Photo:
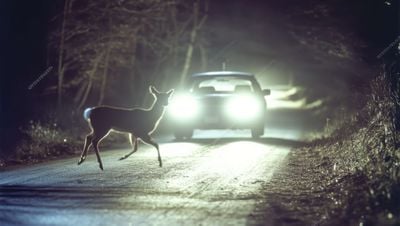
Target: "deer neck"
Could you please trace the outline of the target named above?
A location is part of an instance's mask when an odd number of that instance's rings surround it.
[[[157,120],[162,117],[162,116],[164,112],[165,107],[158,103],[157,100],[155,100],[152,105],[150,109],[151,114],[154,119]]]

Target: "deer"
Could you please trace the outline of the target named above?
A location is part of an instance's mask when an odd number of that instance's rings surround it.
[[[139,139],[143,142],[153,146],[157,150],[159,166],[162,167],[162,161],[158,144],[153,139],[150,135],[155,131],[163,116],[165,109],[174,90],[172,89],[167,92],[160,92],[153,86],[149,86],[149,92],[153,95],[154,101],[149,109],[140,108],[122,108],[110,106],[98,106],[85,109],[83,115],[92,130],[86,137],[83,150],[77,165],[82,164],[86,159],[89,147],[93,146],[100,169],[103,170],[103,166],[100,155],[98,146],[101,140],[105,138],[112,131],[128,133],[131,145],[133,150],[118,160],[126,159],[138,150],[138,143]]]

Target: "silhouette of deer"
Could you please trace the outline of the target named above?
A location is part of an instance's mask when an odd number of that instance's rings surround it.
[[[149,136],[154,132],[163,116],[164,108],[168,105],[168,101],[173,91],[163,92],[157,91],[155,87],[151,86],[148,89],[155,99],[152,105],[149,109],[135,108],[130,109],[107,106],[98,106],[91,108],[87,108],[84,112],[84,117],[88,122],[92,130],[86,137],[84,146],[78,165],[84,162],[86,158],[88,150],[90,146],[94,147],[95,152],[100,169],[103,170],[103,165],[100,157],[98,145],[100,141],[108,135],[111,130],[114,130],[120,132],[129,133],[130,140],[133,150],[119,159],[121,160],[125,159],[138,150],[138,139],[157,148],[159,166],[162,167],[162,161],[159,149],[159,145]]]

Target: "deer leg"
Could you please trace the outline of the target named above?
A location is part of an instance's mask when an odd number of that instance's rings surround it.
[[[138,140],[134,135],[130,134],[129,134],[131,145],[133,146],[133,150],[129,153],[119,159],[119,160],[123,160],[127,158],[131,155],[137,151],[138,147]]]
[[[92,143],[93,133],[91,133],[87,135],[85,141],[84,147],[79,161],[78,160],[78,165],[79,165],[85,161],[87,154],[88,150],[90,147]]]
[[[103,170],[103,166],[99,152],[99,150],[98,145],[102,138],[105,137],[108,131],[106,130],[100,132],[98,131],[96,131],[95,135],[94,133],[94,138],[92,140],[92,144],[94,148],[96,154],[97,160],[99,164],[100,169]]]
[[[97,160],[99,164],[100,169],[103,170],[103,166],[99,152],[98,145],[98,144],[100,140],[101,139],[95,138],[92,143],[93,146],[96,154]]]
[[[144,142],[153,146],[157,149],[158,156],[159,166],[162,167],[162,161],[159,149],[159,145],[153,141],[153,139],[148,135],[146,135],[140,138],[144,141]]]

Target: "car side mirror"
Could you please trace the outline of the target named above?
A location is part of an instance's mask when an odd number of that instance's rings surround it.
[[[264,96],[270,95],[271,94],[271,90],[269,89],[263,89],[262,92]]]

